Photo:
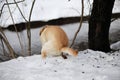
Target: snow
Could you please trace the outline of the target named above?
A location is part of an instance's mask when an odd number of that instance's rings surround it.
[[[50,2],[47,0],[36,0],[33,10],[32,17],[31,16],[31,21],[39,21],[37,20],[47,21],[53,19],[55,19],[63,17],[69,17],[80,16],[81,14],[81,0],[69,0],[71,1],[67,0],[51,0]],[[2,16],[1,16],[0,20],[0,24],[2,27],[6,27],[11,24],[13,24],[12,20],[11,19],[10,15],[8,11],[7,6],[5,6],[3,10]],[[19,6],[23,14],[27,20],[28,20],[31,7],[33,0],[25,0],[24,2],[18,3]],[[10,8],[12,12],[12,14],[14,18],[14,22],[16,23],[25,22],[25,21],[21,15],[18,9],[15,4],[11,5],[10,4]],[[84,15],[89,15],[91,10],[92,5],[92,1],[94,0],[84,0]],[[119,7],[120,2],[119,0],[115,0],[115,4],[113,9],[113,13],[117,13],[120,12],[120,5]],[[2,6],[5,2],[6,1],[1,1],[0,10]],[[7,0],[10,2],[15,2],[12,0]],[[17,0],[15,1],[19,1],[21,0]]]
[[[49,2],[48,0],[36,0],[33,11],[31,19],[31,21],[36,21],[40,20],[47,21],[52,19],[56,19],[62,17],[80,16],[81,12],[81,0],[70,0],[72,1],[64,0],[53,0]],[[19,6],[23,14],[27,20],[29,19],[29,15],[31,7],[33,0],[25,0],[24,2],[18,3]],[[5,13],[2,14],[2,18],[0,18],[1,24],[0,22],[1,26],[6,27],[10,24],[12,24],[13,23],[11,19],[10,15],[7,9],[7,7],[6,5],[4,10],[3,8],[3,12]],[[25,21],[21,15],[18,9],[15,4],[14,5],[10,5],[12,13],[12,14],[14,18],[15,23],[25,22]],[[89,9],[91,5],[92,1],[93,0],[88,1],[90,0],[85,0],[84,3],[85,3],[84,14],[84,15],[88,15],[89,13]],[[0,9],[2,6],[4,2],[5,4],[5,2],[4,0],[1,4]],[[10,2],[15,2],[12,0],[7,0]],[[15,0],[18,1],[20,0]]]
[[[111,45],[111,48],[115,50],[119,50],[120,48],[120,41],[117,42]]]
[[[12,59],[12,60],[0,63],[0,80],[120,80],[120,55],[120,51],[119,51],[112,53],[106,53],[108,54],[101,52],[97,51],[93,51],[88,49],[89,50],[80,51],[77,57],[69,56],[68,55],[68,59],[64,59],[61,57],[47,57],[46,59],[42,59],[41,56],[42,55],[37,55],[26,57],[19,57],[16,59]]]

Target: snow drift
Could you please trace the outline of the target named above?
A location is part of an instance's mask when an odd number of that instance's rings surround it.
[[[19,58],[4,62],[0,63],[0,80],[120,80],[120,51],[119,51],[112,53],[106,53],[108,54],[101,52],[97,51],[93,51],[88,49],[89,50],[80,51],[78,56],[77,57],[69,56],[68,55],[68,59],[64,59],[61,57],[47,57],[47,58],[43,60],[41,57],[41,55],[36,55],[28,57],[19,57]]]

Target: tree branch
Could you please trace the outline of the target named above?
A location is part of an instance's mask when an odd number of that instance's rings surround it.
[[[71,45],[69,46],[72,47],[74,43],[78,33],[79,33],[79,32],[81,28],[83,19],[84,9],[84,1],[82,0],[82,11],[80,12],[82,12],[81,16],[80,23],[79,27],[75,34]]]
[[[20,12],[21,15],[26,22],[28,22],[24,15],[23,14],[19,6],[18,7],[18,2],[17,4],[16,0],[14,0],[15,3],[17,7]]]
[[[31,29],[30,31],[31,25],[30,24],[32,13],[34,5],[36,0],[33,0],[33,1],[30,12],[29,17],[29,19],[27,27],[27,31],[28,43],[28,54],[31,55]]]
[[[23,51],[23,47],[21,42],[20,37],[17,30],[14,20],[14,19],[11,12],[9,4],[8,6],[7,4],[9,12],[14,26],[18,39],[21,47],[22,52]],[[6,0],[6,1],[8,5],[8,0]],[[14,58],[15,58],[15,57],[14,56]]]
[[[19,1],[15,3],[4,3],[0,11],[0,18],[1,16],[5,5],[10,5],[23,2],[26,0],[22,0],[24,1]]]

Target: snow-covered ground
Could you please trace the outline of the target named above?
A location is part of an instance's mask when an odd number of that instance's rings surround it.
[[[16,59],[12,59],[12,60],[0,63],[0,80],[120,80],[120,51],[117,51],[113,53],[107,53],[107,54],[102,52],[94,51],[87,49],[89,50],[80,51],[77,57],[69,56],[68,55],[68,59],[64,59],[61,57],[47,57],[46,59],[42,59],[41,56],[42,55],[36,55],[28,57],[20,57]]]

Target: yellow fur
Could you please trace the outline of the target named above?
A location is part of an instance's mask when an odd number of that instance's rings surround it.
[[[62,52],[65,52],[72,55],[76,56],[78,53],[77,51],[73,50],[73,49],[68,47],[68,38],[66,34],[63,30],[64,29],[62,29],[58,26],[53,26],[47,25],[41,29],[40,32],[40,38],[42,45],[42,47],[41,54],[44,59],[47,55],[61,55]]]

